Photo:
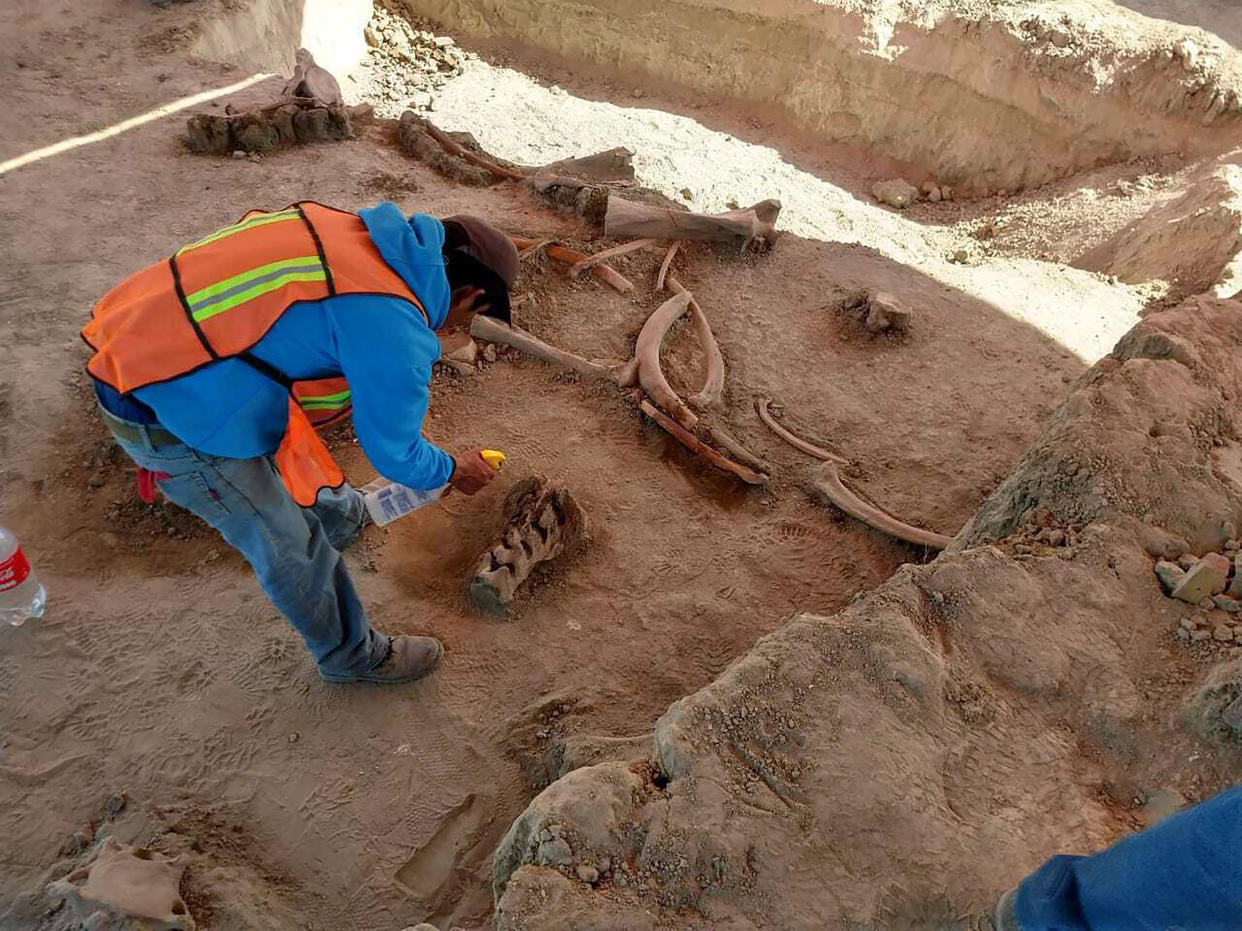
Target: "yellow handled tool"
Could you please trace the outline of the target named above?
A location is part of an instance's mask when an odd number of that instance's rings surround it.
[[[495,471],[499,471],[507,460],[506,454],[497,450],[487,449],[480,450],[481,458]]]

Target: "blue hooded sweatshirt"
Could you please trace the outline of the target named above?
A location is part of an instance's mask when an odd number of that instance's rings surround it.
[[[442,253],[445,231],[438,219],[417,213],[407,220],[394,203],[386,202],[358,213],[385,262],[397,272],[424,305],[431,326],[413,306],[395,297],[348,295],[292,305],[250,351],[293,380],[345,376],[351,389],[355,430],[364,453],[382,476],[415,489],[429,490],[446,484],[454,468],[453,458],[423,438],[421,428],[428,409],[432,367],[441,355],[436,331],[447,317],[450,294]],[[132,395],[150,410],[157,422],[195,450],[226,458],[250,458],[274,453],[282,441],[287,422],[288,390],[239,359],[225,359],[171,381],[137,389]],[[143,410],[98,381],[95,389],[106,410],[125,419],[144,421]]]

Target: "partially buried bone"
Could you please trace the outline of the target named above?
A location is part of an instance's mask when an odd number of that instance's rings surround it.
[[[565,554],[571,554],[581,546],[586,536],[586,518],[571,494],[562,487],[549,485],[543,478],[531,477],[515,485],[506,498],[505,507],[507,522],[501,541],[481,558],[470,587],[472,599],[481,610],[497,614],[503,613],[536,567]]]
[[[102,930],[117,927],[139,927],[153,931],[193,931],[195,923],[179,893],[179,885],[184,866],[181,858],[170,859],[147,849],[121,844],[109,838],[97,858],[90,866],[75,870],[63,879],[49,884],[46,891],[55,899],[67,901],[82,927]]]

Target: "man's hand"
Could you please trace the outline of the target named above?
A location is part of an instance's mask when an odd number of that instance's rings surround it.
[[[456,466],[450,482],[451,486],[468,496],[474,495],[493,480],[496,473],[483,459],[479,450],[475,450],[453,456]]]

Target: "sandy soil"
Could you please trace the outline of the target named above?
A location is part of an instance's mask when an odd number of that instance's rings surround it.
[[[423,684],[394,690],[326,686],[238,557],[196,521],[167,507],[134,502],[129,468],[93,417],[77,332],[93,300],[119,278],[193,236],[231,222],[245,210],[310,198],[353,208],[391,197],[409,211],[482,213],[514,232],[588,245],[589,233],[513,188],[460,189],[404,157],[382,123],[343,143],[249,160],[195,158],[183,149],[181,117],[158,120],[0,176],[0,195],[11,219],[0,239],[0,414],[0,516],[21,537],[50,591],[48,617],[0,634],[0,836],[0,928],[58,927],[39,891],[79,856],[75,832],[189,854],[183,892],[201,926],[395,929],[422,919],[481,928],[491,911],[491,852],[576,739],[645,735],[670,702],[707,684],[758,639],[801,611],[831,612],[924,554],[814,505],[801,487],[805,462],[765,433],[750,408],[755,393],[784,402],[790,424],[858,461],[854,486],[904,518],[951,534],[964,524],[1038,434],[1089,359],[1129,325],[1148,292],[1046,262],[1010,257],[959,268],[942,257],[966,232],[894,216],[755,147],[645,106],[605,110],[526,84],[508,123],[501,91],[520,82],[476,67],[446,89],[442,110],[501,154],[535,162],[623,142],[635,148],[649,184],[692,188],[697,208],[779,193],[792,229],[769,257],[742,260],[700,248],[685,251],[676,271],[709,313],[729,364],[728,416],[737,433],[780,468],[769,489],[748,491],[704,470],[612,394],[508,356],[471,378],[438,377],[429,429],[449,447],[500,446],[513,459],[497,493],[445,502],[385,531],[371,530],[347,559],[377,625],[391,632],[435,632],[450,650],[444,670]],[[0,161],[248,75],[184,55],[195,35],[187,6],[163,12],[132,0],[110,0],[90,11],[19,0],[14,17],[20,55],[0,61],[11,103],[0,117]],[[481,619],[465,608],[463,579],[497,533],[502,486],[534,471],[565,482],[592,516],[597,534],[579,561],[539,580],[510,622]],[[617,265],[641,286],[629,299],[535,263],[526,274],[520,320],[542,337],[588,355],[624,356],[651,307],[656,254],[636,254]],[[872,340],[838,309],[853,292],[893,291],[918,314],[908,341]],[[359,483],[374,475],[345,430],[336,437],[348,473]],[[693,379],[696,361],[677,341],[671,351],[680,377]],[[673,160],[662,137],[690,146],[691,161]],[[238,96],[241,104],[276,92],[276,79]],[[561,125],[556,140],[532,135],[555,114]]]

